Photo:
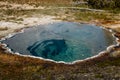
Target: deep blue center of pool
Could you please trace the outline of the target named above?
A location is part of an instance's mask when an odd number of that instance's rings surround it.
[[[96,55],[100,52],[104,50],[110,45],[115,43],[115,40],[110,32],[99,27],[94,25],[84,24],[75,23],[71,22],[55,22],[57,23],[42,25],[40,25],[36,27],[25,29],[25,32],[16,35],[3,41],[2,42],[7,44],[9,48],[11,48],[13,52],[18,52],[21,54],[26,55],[30,55],[40,57],[47,59],[51,59],[55,61],[74,62],[72,61],[78,60],[82,60],[92,56]]]

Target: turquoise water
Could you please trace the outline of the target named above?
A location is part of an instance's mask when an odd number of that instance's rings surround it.
[[[74,62],[72,61],[78,60],[82,60],[92,56],[96,55],[100,52],[104,50],[110,45],[115,43],[115,40],[110,32],[103,29],[99,27],[94,25],[82,24],[70,22],[55,22],[57,23],[42,25],[40,25],[36,27],[25,29],[25,32],[16,35],[3,41],[2,42],[7,44],[10,49],[14,52],[18,52],[21,54],[26,55],[30,55],[40,57],[47,59],[51,59],[55,61]]]

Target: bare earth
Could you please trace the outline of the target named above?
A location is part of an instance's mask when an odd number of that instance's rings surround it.
[[[0,36],[5,36],[11,33],[12,33],[16,32],[14,31],[17,30],[27,27],[32,27],[33,26],[46,24],[50,23],[57,22],[57,20],[52,19],[56,17],[52,16],[42,16],[39,18],[35,17],[31,17],[25,18],[24,19],[20,24],[18,23],[10,22],[0,21],[0,28],[2,29],[7,28],[7,30],[0,31]]]
[[[88,22],[87,23],[99,25],[109,29],[112,29],[114,32],[114,37],[115,35],[118,39],[117,38],[118,43],[118,47],[114,46],[109,47],[108,51],[103,54],[102,54],[97,58],[90,59],[83,62],[76,62],[75,64],[71,65],[61,64],[63,63],[57,64],[53,62],[36,59],[35,59],[28,57],[23,57],[16,55],[7,54],[5,51],[5,49],[1,48],[1,46],[3,47],[4,46],[0,44],[0,79],[3,80],[39,80],[37,79],[46,80],[120,80],[120,61],[120,47],[120,20],[116,20],[111,22],[106,22],[99,20],[92,20]],[[5,15],[1,12],[0,13],[1,16],[0,17],[3,16],[0,20],[0,39],[8,35],[19,31],[24,28],[33,27],[37,25],[41,25],[57,22],[64,20],[62,19],[68,17],[69,19],[70,15],[67,14],[69,13],[63,14],[61,11],[60,15],[62,13],[62,16],[56,15],[58,16],[50,15],[42,14],[42,15],[38,13],[33,15],[27,16],[29,15],[19,15],[21,16],[13,15],[9,15],[9,11],[8,10],[8,15]],[[0,9],[1,11],[4,10],[12,9],[19,10],[34,10],[32,9],[41,10],[46,9],[46,7],[40,6],[38,6],[38,7],[26,4],[23,5],[19,4],[10,3],[10,4],[7,2],[1,2],[0,0]],[[67,20],[69,21],[80,22],[78,21],[73,19],[71,20]],[[15,20],[6,20],[9,19],[15,19],[21,19],[17,21]],[[108,54],[112,51],[111,55]],[[87,22],[81,21],[79,21],[85,23]],[[120,18],[119,15],[118,18]]]
[[[36,25],[40,25],[56,22],[61,21],[62,18],[66,18],[68,16],[63,14],[61,15],[55,16],[40,14],[36,13],[38,14],[30,15],[32,16],[27,16],[27,14],[25,15],[16,15],[18,14],[10,15],[9,14],[5,15],[3,14],[5,18],[5,19],[0,20],[0,38],[2,38],[8,35],[13,33],[18,32],[22,29],[24,28],[36,26]],[[8,9],[17,10],[27,10],[25,11],[30,10],[36,9],[38,10],[47,9],[49,10],[50,8],[54,8],[56,7],[52,7],[47,7],[47,8],[42,6],[38,6],[36,7],[35,5],[23,4],[24,5],[18,4],[5,2],[1,2],[0,0],[0,10],[10,10]],[[119,19],[120,13],[117,17],[118,21],[115,21],[117,20],[111,22],[111,21],[106,22],[103,20],[104,21],[98,20],[92,20],[88,22],[87,23],[99,25],[104,27],[110,29],[114,30],[116,35],[117,35],[117,39],[118,43],[120,43],[120,39],[118,35],[119,35],[120,29],[120,21]],[[99,10],[86,8],[85,9],[89,10],[91,11],[106,12],[103,10]],[[56,8],[57,9],[71,8],[76,9],[74,8],[78,9],[78,7],[57,7]],[[119,50],[114,53],[117,53],[112,56],[116,56],[120,55],[119,52]],[[7,18],[10,19],[8,18],[12,19],[13,17],[13,20],[7,20]],[[79,21],[85,23],[87,22],[85,21],[86,22],[82,21]],[[17,21],[16,20],[16,19],[21,19]],[[77,21],[73,19],[72,21]],[[85,8],[82,8],[79,9],[83,9]],[[59,20],[56,19],[59,18]],[[14,19],[15,17],[15,21]],[[111,48],[110,49],[111,51]]]
[[[35,14],[35,13],[31,15],[28,14],[24,15],[18,15],[14,13],[15,14],[9,15],[14,11],[8,11],[11,10],[24,10],[29,11],[30,9],[32,13],[33,12],[35,12],[31,10],[35,9],[34,10],[38,9],[37,10],[47,9],[49,11],[50,8],[52,8],[52,7],[47,7],[48,8],[41,6],[37,6],[37,7],[34,5],[25,4],[21,5],[23,4],[19,4],[4,2],[0,1],[0,10],[8,10],[7,14],[0,13],[4,18],[3,17],[0,21],[0,38],[2,38],[6,36],[15,32],[19,32],[21,29],[29,27],[33,27],[33,26],[46,24],[56,22],[61,21],[62,18],[66,18],[70,16],[68,13],[68,15],[64,14],[56,16],[49,15],[39,14],[40,13]],[[119,36],[120,30],[120,14],[115,18],[119,20],[105,22],[104,20],[92,20],[88,22],[87,23],[99,25],[109,29],[111,29],[116,32],[114,33],[117,37],[117,41],[120,45],[120,34]],[[57,7],[55,8],[57,9],[63,9],[63,10],[67,8],[78,9],[78,7]],[[86,10],[101,12],[105,12],[104,10],[100,10],[85,8],[85,11]],[[118,56],[119,52],[120,51],[116,51],[114,55],[112,56]],[[73,21],[77,21],[72,18],[70,21],[72,20]],[[86,22],[83,21],[79,21],[84,23]],[[58,18],[59,18],[59,20],[55,20]],[[80,8],[80,9],[84,9],[84,8]],[[8,20],[11,19],[13,20]],[[55,7],[53,7],[54,9]],[[79,22],[78,20],[77,22]]]

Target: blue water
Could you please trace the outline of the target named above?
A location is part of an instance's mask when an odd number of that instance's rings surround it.
[[[115,40],[110,32],[103,29],[97,26],[86,24],[82,24],[70,22],[55,22],[57,23],[42,25],[40,25],[36,27],[25,29],[25,32],[16,35],[3,41],[2,42],[7,44],[9,48],[11,48],[13,52],[18,52],[21,54],[26,55],[30,55],[40,57],[47,59],[51,59],[55,61],[74,62],[72,61],[78,60],[82,60],[92,56],[96,55],[100,52],[104,50],[110,45],[115,43]]]

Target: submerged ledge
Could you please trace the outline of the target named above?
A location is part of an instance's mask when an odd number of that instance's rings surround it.
[[[119,40],[120,40],[118,36],[115,36],[118,34],[111,29],[109,29],[102,27],[101,28],[108,30],[112,33],[113,37],[117,38],[116,39],[117,44],[115,45],[108,46],[106,50],[101,52],[97,55],[81,60],[78,60],[71,62],[57,61],[56,61],[49,59],[45,59],[41,57],[37,57],[29,55],[23,55],[19,53],[15,52],[17,53],[12,52],[10,48],[8,48],[6,44],[4,44],[0,43],[2,46],[0,46],[1,47],[7,51],[5,52],[7,52],[21,56],[26,57],[30,57],[45,60],[43,61],[48,61],[56,63],[60,63],[69,64],[73,64],[87,62],[93,60],[99,59],[106,56],[107,55],[109,55],[117,49],[120,48],[120,44]],[[24,30],[25,28],[18,30],[14,33],[13,34],[9,34],[9,35],[3,38],[1,38],[1,40],[0,41],[1,41],[14,36],[15,35],[20,33],[24,33]],[[95,25],[94,23],[93,25]]]

